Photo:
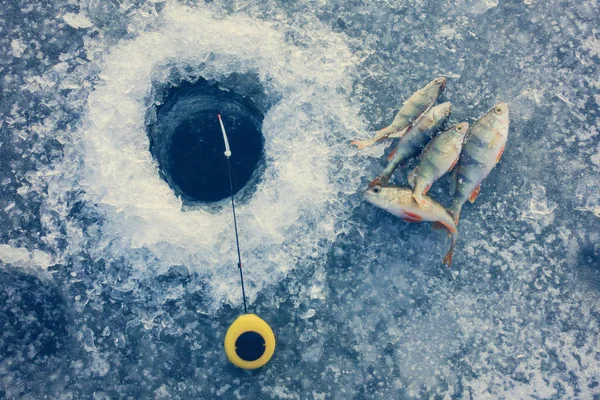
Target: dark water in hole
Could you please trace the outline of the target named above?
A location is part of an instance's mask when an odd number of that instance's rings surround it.
[[[238,192],[255,176],[263,154],[264,139],[261,131],[263,115],[250,99],[232,90],[224,90],[216,83],[201,79],[195,83],[185,82],[168,90],[164,103],[157,108],[157,122],[149,128],[151,140],[151,151],[159,162],[162,176],[186,203],[215,202],[230,196],[230,189],[224,143],[217,114],[221,114],[227,133],[232,153],[230,160],[232,169],[234,194]]]

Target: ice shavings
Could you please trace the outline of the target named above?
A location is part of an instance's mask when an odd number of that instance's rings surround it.
[[[573,209],[580,211],[591,212],[595,217],[600,217],[600,185],[599,176],[586,176],[578,183],[576,191],[573,198]]]
[[[208,278],[215,298],[238,302],[237,281],[231,212],[227,207],[216,213],[201,209],[182,211],[182,203],[158,174],[157,166],[150,153],[145,124],[146,110],[157,100],[153,98],[153,81],[166,82],[173,76],[202,77],[216,81],[234,73],[257,73],[267,94],[278,100],[264,117],[263,128],[267,163],[264,177],[251,200],[237,208],[243,261],[248,268],[249,293],[251,300],[264,285],[278,280],[310,254],[322,254],[335,236],[336,221],[347,211],[347,204],[339,201],[338,195],[356,190],[362,176],[357,164],[343,161],[353,154],[347,143],[354,128],[364,125],[350,96],[353,56],[340,38],[328,33],[326,41],[306,36],[311,46],[302,48],[288,43],[284,35],[267,24],[241,16],[218,18],[207,8],[193,9],[173,5],[167,7],[159,28],[116,46],[105,58],[100,76],[103,80],[88,97],[89,111],[79,129],[82,146],[69,149],[83,163],[81,169],[72,169],[73,165],[60,166],[71,173],[73,185],[81,185],[88,203],[97,205],[105,220],[98,237],[89,238],[99,244],[88,249],[96,257],[115,259],[142,251],[150,253],[151,265],[141,262],[139,273],[164,272],[172,265],[182,265]],[[63,178],[55,180],[50,190],[52,201],[58,201],[65,188]]]
[[[54,263],[52,255],[40,250],[29,251],[27,248],[15,247],[5,244],[0,244],[0,259],[3,263],[10,264],[21,267],[29,267],[46,269]]]
[[[470,2],[471,4],[471,11],[474,13],[478,14],[483,13],[490,9],[498,6],[499,0],[474,0]]]
[[[546,190],[544,186],[538,185],[534,185],[532,192],[532,196],[529,203],[529,211],[531,214],[546,215],[551,214],[559,205],[547,200],[546,195]]]
[[[25,49],[27,48],[26,46],[21,40],[17,39],[13,39],[10,44],[11,44],[12,53],[14,57],[20,58],[24,53]]]

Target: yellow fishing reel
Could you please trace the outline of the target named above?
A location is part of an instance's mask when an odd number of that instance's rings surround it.
[[[229,328],[225,337],[224,344],[226,354],[230,362],[239,367],[245,369],[256,369],[265,365],[271,358],[275,349],[275,336],[270,326],[263,320],[254,314],[244,314],[237,318]]]

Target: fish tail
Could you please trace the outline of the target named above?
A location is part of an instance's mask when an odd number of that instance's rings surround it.
[[[350,143],[354,145],[358,146],[359,151],[360,150],[370,146],[379,141],[387,137],[387,135],[382,135],[382,130],[380,131],[371,131],[367,132],[367,135],[371,136],[371,138],[366,140],[357,140]]]
[[[359,150],[361,150],[372,145],[374,143],[371,138],[368,140],[359,140],[351,142],[352,145],[356,145],[357,146]]]
[[[448,232],[452,238],[452,243],[450,248],[443,260],[444,263],[449,269],[452,261],[453,253],[457,240],[458,236],[458,232],[455,228],[453,229],[448,229]]]
[[[443,260],[443,263],[449,268],[450,268],[452,260],[454,247],[454,244],[452,244],[451,248],[445,256]]]

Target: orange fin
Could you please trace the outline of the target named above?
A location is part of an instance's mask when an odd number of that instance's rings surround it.
[[[431,187],[432,185],[430,184],[428,185],[427,185],[423,191],[422,195],[428,194],[427,193]]]
[[[453,163],[448,170],[449,171],[451,171],[456,165],[459,159],[459,155]]]
[[[405,222],[412,223],[417,223],[422,221],[422,219],[416,219],[408,217],[401,217]]]
[[[478,185],[471,193],[468,200],[472,203],[474,203],[477,197],[480,192],[480,185]]]
[[[394,156],[396,154],[397,148],[393,150],[388,156],[387,160],[390,161]]]
[[[425,206],[428,204],[426,200],[421,196],[418,196],[413,193],[413,198],[415,202],[421,206]]]
[[[449,269],[452,261],[453,252],[453,249],[451,249],[445,256],[443,260],[443,262]]]
[[[352,145],[356,145],[358,148],[360,150],[370,146],[372,144],[368,141],[364,141],[358,140],[350,143]]]
[[[504,151],[505,146],[504,145],[497,156],[496,161],[496,163],[498,163]]]
[[[413,213],[408,212],[404,212],[406,218],[411,219],[416,221],[414,222],[419,222],[423,220],[423,219],[420,215]]]
[[[448,231],[449,235],[450,235],[454,232],[456,232],[456,228],[449,224],[442,221],[435,221],[433,225],[433,228],[436,229],[444,229]]]

